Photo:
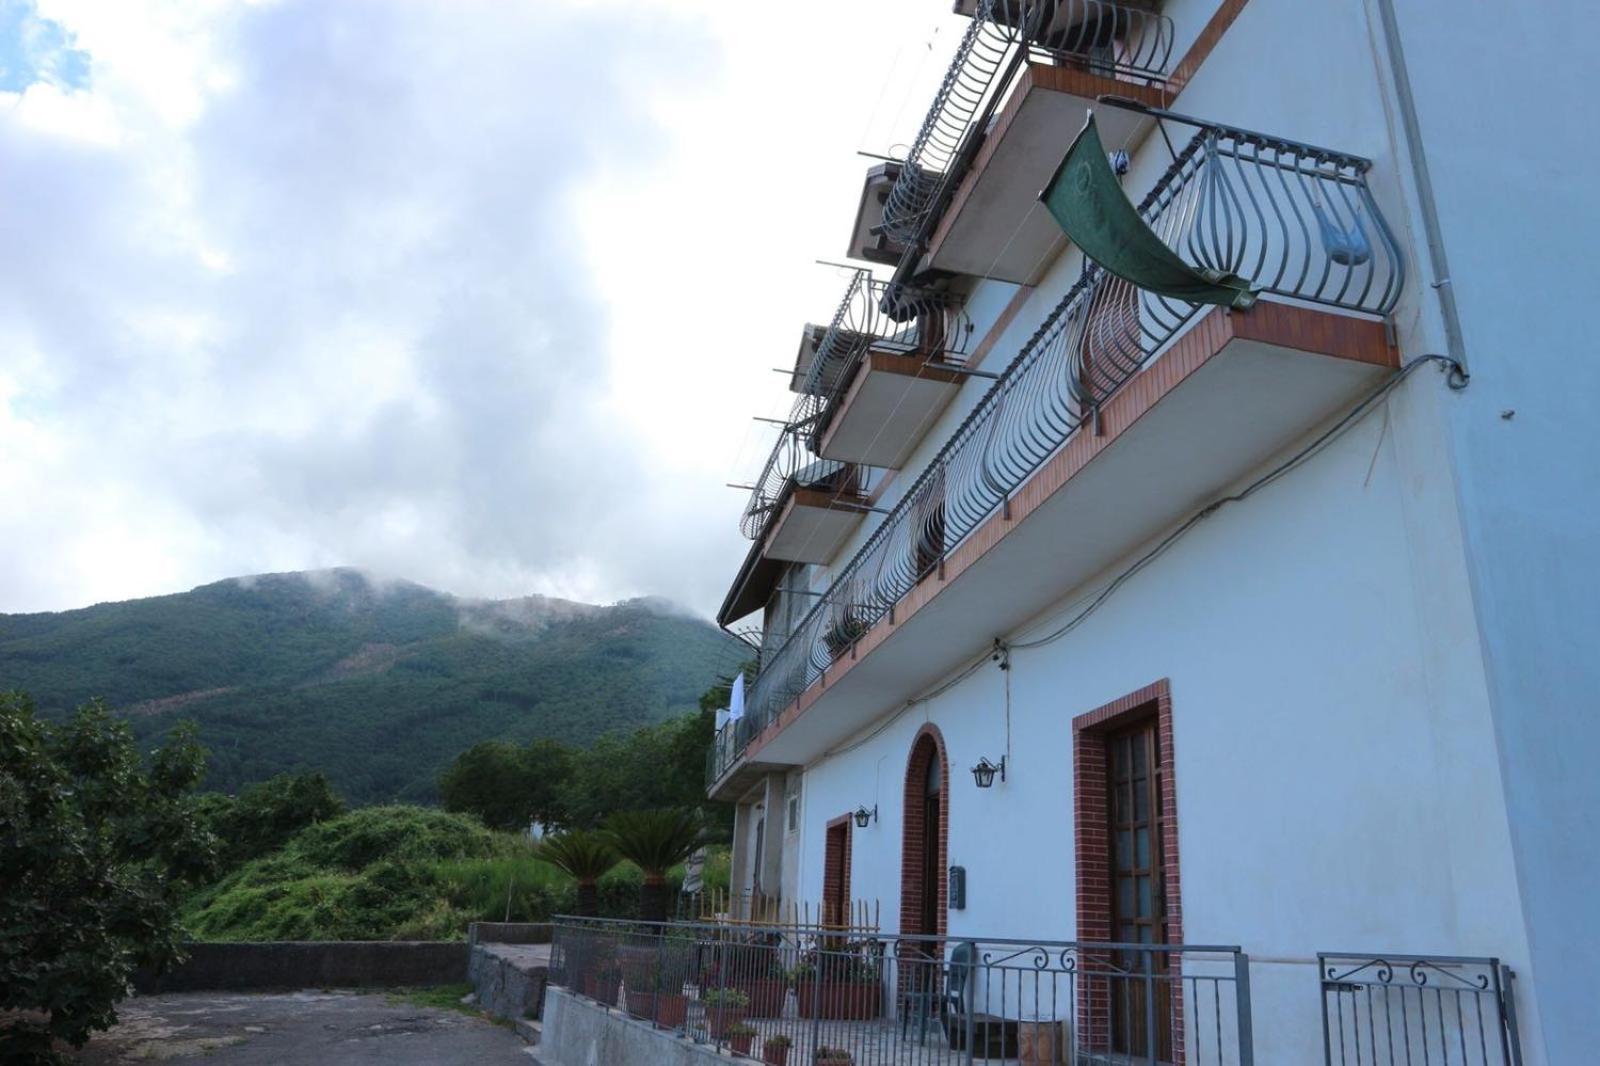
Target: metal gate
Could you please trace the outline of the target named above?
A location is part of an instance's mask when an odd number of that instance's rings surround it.
[[[1522,1066],[1512,988],[1513,972],[1494,958],[1379,954],[1318,953],[1318,970],[1321,987],[1326,1066]]]

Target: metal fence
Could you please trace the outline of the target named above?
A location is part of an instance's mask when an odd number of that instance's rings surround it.
[[[1321,980],[1325,1058],[1329,1066],[1521,1066],[1522,1060],[1509,969],[1493,958],[1378,954],[1318,953],[1318,972]]]
[[[715,782],[775,717],[991,514],[1001,509],[1027,478],[1086,422],[1092,423],[1103,403],[1182,332],[1201,306],[1144,290],[1087,263],[1084,272],[877,528],[782,643],[765,651],[743,718],[727,727],[714,744],[709,776]],[[1404,277],[1403,255],[1368,186],[1369,161],[1351,154],[1162,112],[1154,112],[1169,139],[1172,126],[1194,131],[1186,140],[1172,144],[1172,163],[1139,205],[1140,215],[1171,248],[1193,265],[1251,278],[1262,294],[1375,316],[1387,315],[1398,300]]]
[[[1174,35],[1171,20],[1145,6],[1102,0],[979,0],[972,18],[886,200],[882,226],[894,242],[914,248],[931,233],[1018,71],[1029,61],[1076,66],[1109,76],[1149,83],[1162,83],[1171,63]]]
[[[1041,1063],[1105,1066],[1182,1062],[1189,1066],[1248,1066],[1253,1062],[1248,958],[1237,948],[915,936],[859,936],[826,927],[624,922],[560,917],[556,923],[550,969],[552,983],[661,1028],[770,1063],[913,1066],[1007,1059]]]

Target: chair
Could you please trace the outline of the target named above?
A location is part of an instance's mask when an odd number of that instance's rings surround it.
[[[950,1021],[953,1017],[965,1030],[965,1018],[971,1011],[968,1001],[970,978],[974,964],[973,947],[970,943],[962,942],[953,947],[945,974],[945,992],[940,1003],[940,1022],[948,1041]]]
[[[915,1021],[919,1031],[919,1042],[925,1044],[930,1021],[936,1024],[947,1042],[950,1038],[952,1017],[957,1019],[963,1033],[965,1025],[967,989],[972,966],[972,944],[958,943],[952,949],[948,963],[942,967],[942,975],[934,965],[916,965],[906,972],[908,986],[899,991],[902,1042],[906,1037],[910,1024]]]

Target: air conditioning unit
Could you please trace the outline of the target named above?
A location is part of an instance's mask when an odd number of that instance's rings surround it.
[[[897,264],[904,250],[903,246],[891,241],[881,232],[885,202],[900,174],[902,165],[898,162],[886,161],[871,168],[867,174],[847,253],[848,258],[882,264]]]

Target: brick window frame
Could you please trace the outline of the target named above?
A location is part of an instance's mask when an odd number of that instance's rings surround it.
[[[900,930],[902,934],[919,934],[925,865],[924,844],[924,807],[927,773],[931,759],[938,758],[942,784],[937,841],[943,859],[938,868],[936,934],[943,937],[947,932],[948,898],[949,816],[951,787],[946,746],[939,727],[927,722],[913,739],[908,757],[904,788],[900,914]]]
[[[1160,753],[1163,871],[1166,887],[1164,934],[1167,944],[1183,944],[1179,846],[1170,680],[1162,679],[1072,719],[1077,941],[1083,942],[1112,941],[1112,913],[1106,735],[1154,717]],[[1184,1062],[1184,1010],[1180,956],[1168,960],[1172,977],[1172,1061],[1179,1066]],[[1091,1020],[1090,1031],[1109,1032],[1109,1002],[1094,1002],[1085,984],[1080,990],[1080,1011]]]
[[[829,821],[826,826],[822,900],[820,925],[841,927],[848,924],[851,904],[851,889],[852,815],[847,813]]]

